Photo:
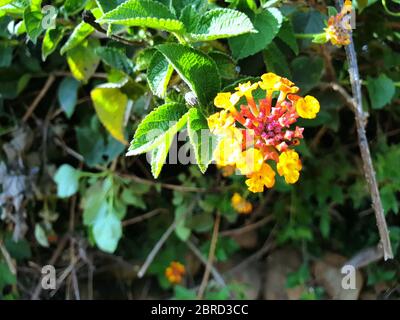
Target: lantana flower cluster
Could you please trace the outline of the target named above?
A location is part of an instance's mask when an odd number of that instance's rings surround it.
[[[328,21],[328,26],[324,29],[325,35],[327,41],[331,41],[332,44],[338,46],[345,46],[350,44],[350,40],[352,28],[350,22],[352,10],[352,4],[351,0],[346,0],[342,8],[341,12],[334,16],[331,16]]]
[[[310,119],[315,118],[320,109],[320,105],[317,99],[312,96],[302,97],[296,94],[300,90],[291,81],[272,73],[268,73],[261,76],[262,81],[254,83],[250,82],[239,84],[234,92],[223,92],[218,94],[214,101],[215,106],[224,110],[211,115],[208,119],[209,129],[220,139],[213,156],[219,167],[234,167],[247,177],[246,184],[251,192],[263,192],[265,187],[270,189],[274,186],[276,173],[271,165],[275,161],[277,173],[284,178],[289,185],[298,182],[302,165],[298,153],[292,148],[299,144],[303,136],[303,129],[295,124],[299,117]],[[257,102],[253,95],[254,91],[259,88],[266,94]]]
[[[179,284],[181,283],[186,272],[185,266],[179,262],[176,261],[172,261],[165,271],[165,275],[168,280],[171,284]]]

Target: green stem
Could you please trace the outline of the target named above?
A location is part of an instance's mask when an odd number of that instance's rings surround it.
[[[178,32],[173,32],[173,35],[176,37],[180,44],[186,45],[187,43],[186,39],[183,36],[183,35]]]
[[[312,39],[317,35],[319,34],[300,34],[296,33],[295,36],[296,38],[301,39]]]

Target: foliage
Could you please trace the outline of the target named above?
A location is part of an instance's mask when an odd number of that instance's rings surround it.
[[[378,235],[360,160],[353,114],[343,97],[328,84],[335,83],[352,92],[343,49],[327,43],[328,18],[338,16],[331,0],[324,6],[314,1],[303,2],[238,0],[220,1],[192,0],[18,0],[0,2],[0,241],[0,299],[29,298],[41,276],[35,267],[46,263],[65,238],[69,245],[62,248],[55,264],[62,267],[72,264],[71,256],[77,259],[76,273],[83,295],[88,270],[96,278],[95,298],[137,298],[150,282],[150,298],[194,299],[212,246],[214,222],[221,216],[214,266],[224,277],[225,287],[212,275],[205,294],[205,299],[257,298],[263,295],[251,296],[250,284],[234,276],[234,267],[244,261],[246,269],[254,266],[245,259],[272,243],[274,248],[293,248],[302,253],[302,265],[287,276],[282,286],[285,290],[301,286],[305,287],[298,299],[317,299],[329,297],[329,293],[313,280],[312,263],[331,251],[348,258],[377,243]],[[259,194],[249,194],[243,176],[228,173],[213,165],[213,153],[219,140],[209,129],[207,118],[216,112],[214,100],[218,93],[233,91],[240,83],[261,81],[260,75],[271,71],[292,80],[300,89],[301,96],[312,95],[320,101],[321,109],[316,119],[299,119],[299,126],[306,128],[303,141],[296,148],[303,159],[302,177],[297,185],[288,185],[277,173],[275,189]],[[399,220],[400,160],[399,109],[400,63],[398,15],[380,1],[359,1],[355,3],[357,23],[352,35],[359,59],[364,107],[369,116],[367,130],[381,195],[397,258],[399,253]],[[399,282],[399,265],[380,261],[363,268],[365,292],[379,294],[379,288],[394,288]],[[171,225],[172,231],[144,274],[157,280],[145,283],[136,277],[138,269]],[[185,280],[178,285],[171,284],[164,273],[173,260],[185,266]],[[236,192],[252,204],[253,211],[246,215],[236,212],[230,201]],[[55,297],[70,295],[70,288],[64,284]],[[256,89],[253,96],[258,101],[263,93]],[[254,230],[243,232],[243,227],[255,224]]]

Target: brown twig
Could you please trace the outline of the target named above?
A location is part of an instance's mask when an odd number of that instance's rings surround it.
[[[222,237],[231,236],[236,236],[255,230],[265,225],[274,219],[273,215],[269,215],[254,223],[239,228],[228,230],[227,230],[220,232],[220,236]]]
[[[23,122],[26,122],[30,117],[41,101],[48,91],[55,80],[55,76],[53,75],[49,75],[49,76],[43,87],[32,103],[27,110],[22,119]]]
[[[346,54],[349,65],[349,71],[352,93],[354,100],[355,121],[357,126],[358,140],[362,158],[365,177],[369,188],[375,213],[376,219],[385,260],[393,258],[393,254],[386,221],[382,205],[375,173],[372,161],[368,142],[365,129],[366,123],[366,119],[362,104],[361,82],[358,67],[357,57],[352,36],[350,36],[351,42],[346,48]],[[336,6],[341,8],[343,4],[343,0],[336,0]]]
[[[217,214],[215,220],[213,232],[210,247],[208,259],[206,267],[200,287],[198,293],[197,297],[200,301],[203,297],[208,284],[209,278],[211,272],[211,268],[213,264],[214,260],[216,247],[218,238],[219,228],[221,218],[220,214]]]
[[[125,227],[138,223],[151,218],[157,215],[162,212],[168,212],[168,210],[164,208],[158,208],[142,215],[129,219],[125,220],[122,222],[122,226]]]

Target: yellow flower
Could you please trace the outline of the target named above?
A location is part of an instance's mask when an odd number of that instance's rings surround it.
[[[320,105],[318,101],[315,97],[311,96],[306,96],[305,98],[301,98],[296,100],[295,102],[295,106],[296,110],[300,117],[308,119],[312,119],[316,117],[317,114],[320,110]]]
[[[235,112],[236,110],[234,106],[238,101],[239,99],[240,98],[235,95],[237,94],[232,95],[232,93],[228,92],[221,92],[223,93],[218,93],[214,100],[214,104],[216,107],[231,111],[231,112]]]
[[[249,148],[249,149],[241,153],[241,154],[236,163],[237,168],[240,170],[243,175],[248,175],[254,172],[256,172],[260,170],[264,160],[263,155],[260,150],[253,148]]]
[[[222,133],[229,128],[235,123],[235,119],[230,114],[227,110],[222,110],[224,111],[218,112],[208,117],[208,124],[211,131],[212,132],[216,134],[220,134]]]
[[[165,275],[168,280],[171,284],[180,284],[186,272],[184,265],[178,262],[173,261],[166,269],[165,271]]]
[[[222,138],[218,144],[214,152],[214,158],[217,164],[217,165],[224,166],[231,165],[235,165],[237,161],[241,154],[242,148],[241,141],[237,139],[233,136],[228,136]]]
[[[293,184],[297,182],[299,178],[300,174],[300,170],[302,169],[302,165],[298,153],[293,150],[289,150],[282,153],[279,157],[279,161],[277,165],[277,169],[280,176],[284,176],[286,183]]]
[[[238,213],[243,214],[249,214],[252,210],[253,209],[252,204],[242,197],[240,194],[236,193],[235,193],[231,199],[231,204],[232,206]]]
[[[236,95],[236,96],[240,98],[240,97],[244,96],[247,98],[252,98],[252,91],[253,91],[258,88],[258,83],[251,84],[251,82],[249,81],[246,83],[239,84],[239,86],[234,89],[237,90],[237,91],[234,96]]]
[[[246,184],[251,192],[255,193],[264,191],[264,187],[271,188],[274,186],[275,182],[275,173],[271,167],[266,163],[263,163],[261,169],[257,172],[253,173],[247,176],[250,178],[246,180]]]
[[[282,78],[273,73],[266,73],[261,76],[262,81],[258,83],[261,89],[269,91],[270,90],[275,91],[279,90],[280,84],[281,84],[281,80]]]

